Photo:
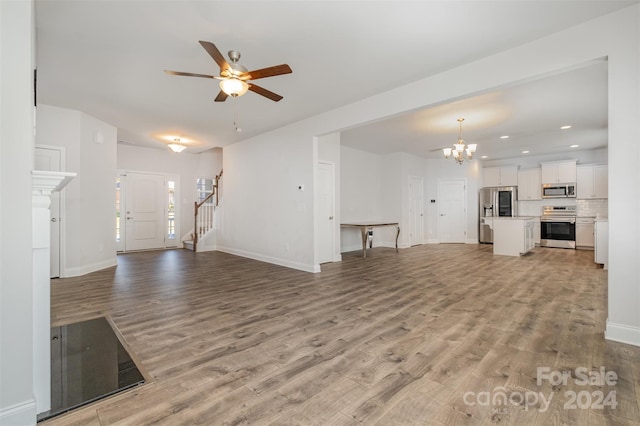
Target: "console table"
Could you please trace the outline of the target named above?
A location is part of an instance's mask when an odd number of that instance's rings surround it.
[[[352,227],[359,228],[361,232],[362,237],[362,241],[363,257],[366,258],[366,246],[367,238],[369,234],[373,235],[373,228],[378,227],[382,227],[395,226],[397,230],[395,241],[396,253],[398,250],[398,239],[400,231],[399,223],[395,222],[366,222],[360,223],[354,222],[352,223],[345,223],[341,224],[341,227]],[[372,238],[369,243],[369,247],[372,248]]]

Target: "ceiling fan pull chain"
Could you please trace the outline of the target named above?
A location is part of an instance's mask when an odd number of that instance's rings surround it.
[[[234,97],[232,101],[233,102],[234,116],[234,120],[233,122],[235,130],[238,133],[242,132],[242,129],[238,126],[237,111],[237,97]]]

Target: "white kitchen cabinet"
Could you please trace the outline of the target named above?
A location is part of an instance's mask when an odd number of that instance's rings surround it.
[[[595,263],[602,264],[604,269],[608,269],[608,220],[604,219],[595,219],[595,229],[594,233],[595,237],[595,254],[594,252]]]
[[[584,248],[593,249],[595,244],[594,229],[594,218],[585,218],[577,218],[576,221],[575,232],[576,230],[576,248]]]
[[[576,182],[576,160],[565,160],[567,161],[549,162],[541,163],[541,184],[568,183],[572,183]]]
[[[608,198],[608,165],[581,165],[577,167],[577,179],[576,183],[577,187],[576,191],[577,199],[604,199]]]
[[[541,169],[527,169],[518,171],[518,200],[522,201],[531,200],[538,200],[542,199],[541,194]]]
[[[493,246],[493,255],[519,256],[525,254],[535,247],[535,218],[531,217],[496,217],[492,218],[482,218],[493,230],[494,239]]]
[[[540,217],[535,217],[534,220],[534,243],[539,246],[541,243],[541,222]]]
[[[518,186],[518,166],[503,166],[501,167],[493,167],[483,168],[483,187],[512,186]]]

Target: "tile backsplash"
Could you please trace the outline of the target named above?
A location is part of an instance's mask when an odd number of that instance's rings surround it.
[[[608,217],[608,199],[595,199],[591,200],[576,200],[577,212],[577,217]]]
[[[518,201],[518,216],[541,216],[542,214],[543,206],[575,205],[577,208],[577,217],[608,217],[608,199],[579,200],[568,198],[563,198],[561,199],[550,199],[526,201]]]

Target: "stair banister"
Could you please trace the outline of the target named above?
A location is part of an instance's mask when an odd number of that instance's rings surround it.
[[[204,199],[200,202],[194,202],[194,222],[193,245],[193,251],[197,251],[197,244],[200,237],[214,227],[214,210],[219,204],[220,199],[219,194],[220,186],[220,181],[222,177],[223,170],[221,170],[220,174],[215,176],[215,184],[213,185],[212,192]],[[215,205],[207,204],[215,195]]]

